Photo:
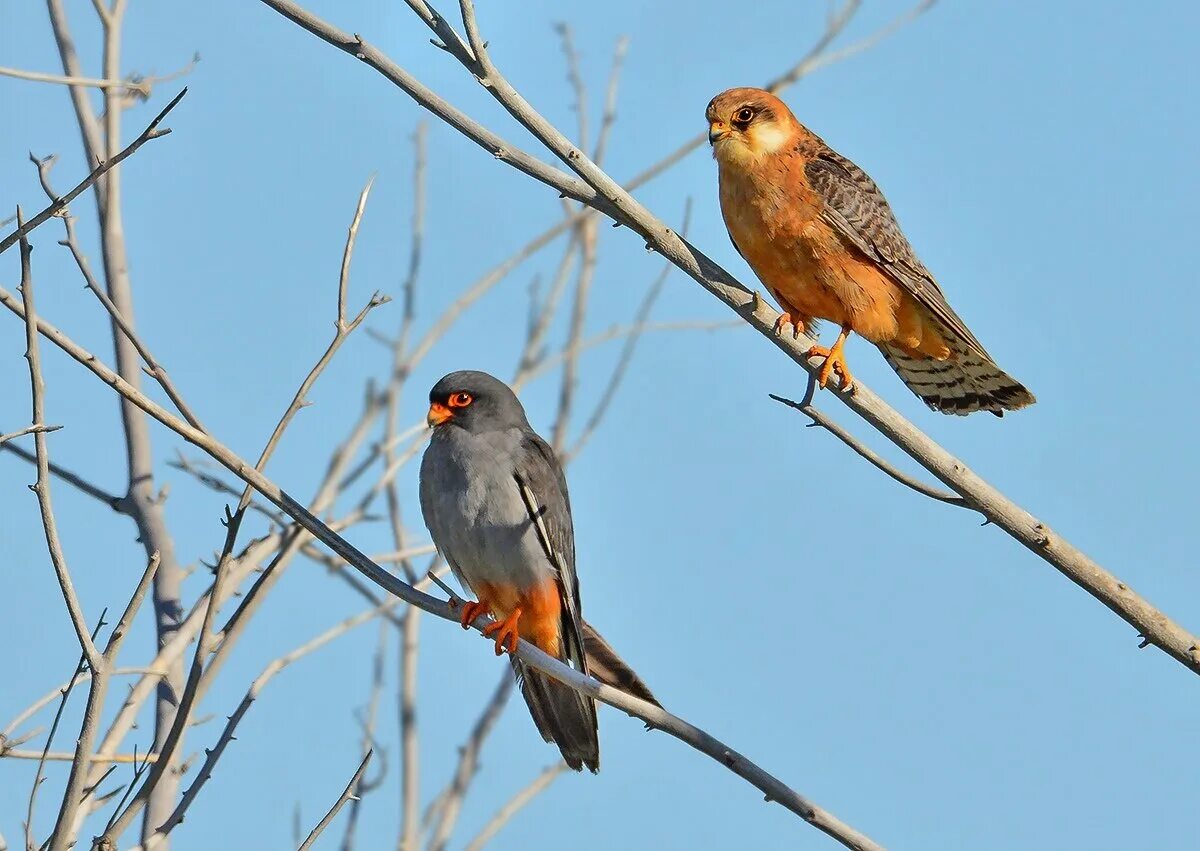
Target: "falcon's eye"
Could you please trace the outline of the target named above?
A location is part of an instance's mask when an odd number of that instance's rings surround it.
[[[464,408],[470,405],[473,401],[473,397],[470,393],[464,392],[459,392],[449,396],[448,403],[451,408]]]
[[[743,107],[736,112],[733,118],[734,123],[744,125],[749,123],[753,118],[755,113],[753,109],[749,107]]]

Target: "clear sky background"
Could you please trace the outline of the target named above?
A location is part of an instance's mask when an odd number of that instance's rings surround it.
[[[993,527],[899,487],[766,394],[801,394],[805,375],[754,332],[739,329],[648,337],[600,433],[569,471],[585,610],[675,712],[719,736],[812,799],[893,849],[1197,849],[1196,805],[1200,680],[1156,649],[1138,650],[1135,631]],[[878,179],[920,255],[997,360],[1038,394],[1038,406],[1010,417],[949,418],[924,410],[867,344],[849,345],[855,373],[965,461],[1186,626],[1200,630],[1200,579],[1195,562],[1196,398],[1197,63],[1200,9],[1194,2],[1041,4],[943,0],[928,15],[869,52],[814,74],[785,95],[799,117]],[[359,239],[351,288],[356,305],[377,288],[398,296],[408,252],[414,104],[382,78],[254,2],[132,3],[122,70],[164,74],[202,53],[169,138],[152,143],[126,166],[126,220],[139,326],[207,426],[242,455],[254,456],[329,335],[344,230],[364,179],[379,174]],[[724,87],[761,83],[793,63],[824,26],[825,2],[558,3],[478,4],[495,59],[534,104],[568,131],[575,124],[553,21],[573,24],[596,108],[615,38],[632,37],[608,171],[625,179],[702,129],[705,103]],[[494,848],[833,848],[833,843],[705,757],[619,713],[602,709],[603,772],[562,778],[497,838]],[[178,849],[288,848],[297,801],[307,830],[337,795],[359,759],[354,709],[366,701],[375,628],[365,627],[279,675],[262,696],[174,840]],[[430,127],[428,239],[418,306],[426,322],[478,276],[559,217],[559,200],[434,121]],[[31,467],[5,454],[0,457],[0,719],[5,721],[68,674],[78,654],[37,526]],[[264,663],[361,608],[353,593],[306,561],[290,570],[198,712],[218,719],[190,731],[188,753],[208,745]],[[503,665],[478,638],[431,619],[422,634],[420,707],[425,800],[447,780],[460,742]],[[26,152],[62,154],[54,179],[63,191],[84,172],[65,90],[0,77],[0,209],[45,204]],[[45,346],[52,457],[115,491],[125,484],[115,396],[76,365]],[[435,49],[404,4],[320,1],[310,8],[375,43],[453,102],[523,146],[531,142],[452,59]],[[320,382],[268,470],[291,493],[308,495],[361,400],[364,375],[386,375],[385,351],[361,334]],[[405,423],[422,417],[424,388],[453,368],[512,373],[530,279],[558,261],[558,244],[500,285],[423,363],[403,407]],[[129,522],[60,485],[54,490],[66,552],[89,618],[123,604],[143,565]],[[514,701],[488,746],[458,842],[556,756]],[[713,162],[700,150],[637,196],[671,222],[694,198],[693,242],[751,284],[719,221]],[[39,311],[106,358],[109,325],[71,268],[55,222],[35,234]],[[603,229],[590,332],[627,319],[661,265],[627,230]],[[221,542],[221,499],[164,464],[183,443],[157,428],[154,444],[181,560],[208,558]],[[0,65],[51,71],[59,66],[42,4],[9,2],[0,7]],[[28,392],[20,322],[0,316],[0,432],[28,423]],[[381,711],[393,776],[365,802],[360,848],[392,847],[398,818],[394,702]],[[692,282],[673,275],[654,318],[722,320],[730,314]],[[34,763],[0,761],[0,832],[16,844]],[[69,2],[88,72],[99,75],[90,3]],[[608,348],[583,360],[584,411],[595,399],[616,355]],[[547,377],[525,395],[534,426],[549,429],[557,383]],[[900,14],[907,4],[867,0],[846,42]],[[178,87],[169,83],[125,117],[130,139]],[[40,800],[38,835],[47,832],[66,773],[55,769]],[[98,257],[91,197],[74,204],[86,250]],[[352,533],[367,552],[390,547],[383,522]],[[147,621],[126,646],[125,659],[144,659],[151,639]],[[417,520],[415,465],[400,477],[410,519]],[[875,445],[875,436],[830,398],[824,405]],[[0,283],[18,283],[16,251],[0,259]],[[368,320],[384,332],[400,323],[395,304]],[[56,744],[71,747],[74,714]]]

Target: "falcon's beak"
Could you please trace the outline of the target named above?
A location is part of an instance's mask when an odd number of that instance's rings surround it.
[[[443,423],[455,415],[447,406],[439,402],[432,402],[427,415],[427,423],[430,428],[435,427]]]
[[[709,124],[708,137],[710,145],[714,145],[728,133],[728,130],[724,127],[723,122],[714,122]]]

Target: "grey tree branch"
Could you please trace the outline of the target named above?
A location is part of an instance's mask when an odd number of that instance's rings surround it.
[[[298,851],[305,851],[310,848],[319,836],[332,821],[347,801],[356,799],[356,791],[362,776],[366,769],[372,754],[368,752],[361,762],[355,773],[336,802],[321,821],[313,830],[302,844],[298,847]]]
[[[145,362],[148,373],[156,380],[179,411],[192,425],[203,430],[203,426],[183,400],[166,370],[155,358],[149,349],[122,315],[110,297],[103,289],[92,273],[86,257],[80,248],[76,236],[73,217],[64,209],[62,216],[66,238],[58,243],[70,251],[83,278],[86,286],[102,304],[111,319],[134,347]],[[30,154],[30,159],[38,169],[39,179],[45,193],[53,203],[57,198],[49,182],[49,172],[57,157],[51,156],[40,159]]]
[[[94,168],[84,179],[65,195],[57,199],[27,222],[20,226],[12,233],[0,240],[0,253],[2,253],[49,219],[62,213],[68,204],[136,151],[148,141],[167,135],[171,132],[170,128],[158,128],[159,124],[187,93],[186,86],[152,121],[142,133],[130,145],[109,157]]]
[[[124,498],[111,493],[91,483],[74,473],[50,461],[49,470],[53,477],[70,485],[86,495],[91,497],[107,505],[114,511],[118,513],[126,513],[126,506]],[[36,455],[13,443],[0,443],[0,450],[5,450],[30,463],[36,463]],[[36,430],[33,426],[30,431]]]
[[[46,434],[44,430],[35,430],[34,435],[36,452],[37,480],[31,487],[37,498],[45,538],[54,571],[85,660],[93,672],[102,668],[101,654],[94,643],[71,577],[58,536],[52,501]],[[20,239],[21,281],[20,289],[25,307],[26,347],[25,357],[28,363],[31,391],[32,422],[35,426],[44,422],[44,398],[45,386],[41,368],[39,342],[36,326],[36,317],[31,262],[32,248],[23,234]],[[17,215],[18,225],[23,225],[22,213],[18,207]]]
[[[568,769],[567,763],[560,761],[545,769],[530,783],[509,800],[465,847],[467,851],[481,851],[508,822],[535,797],[551,785],[555,779]]]
[[[361,719],[363,732],[362,745],[363,755],[378,750],[381,764],[377,779],[360,781],[358,798],[350,802],[350,811],[346,820],[346,827],[341,847],[343,851],[352,851],[355,845],[357,824],[361,809],[363,796],[381,786],[387,775],[386,752],[379,745],[375,736],[379,705],[383,694],[384,678],[384,665],[390,634],[387,622],[380,620],[376,647],[371,666],[371,687],[367,705]]]
[[[9,433],[0,434],[0,445],[16,438],[31,434],[42,433],[51,433],[55,431],[60,430],[63,426],[53,425],[34,424]]]
[[[508,702],[514,686],[514,676],[506,669],[501,671],[501,676],[494,691],[474,725],[466,741],[461,747],[455,772],[449,784],[435,797],[436,809],[429,814],[428,819],[436,812],[438,821],[429,845],[430,851],[444,851],[452,835],[468,790],[478,770],[483,745]]]
[[[826,414],[813,406],[812,402],[816,387],[816,376],[810,376],[807,391],[802,401],[798,402],[773,394],[769,394],[771,398],[808,416],[811,420],[810,427],[823,427],[864,459],[896,481],[920,494],[942,502],[967,508],[972,508],[961,496],[929,485],[903,472],[868,447]]]

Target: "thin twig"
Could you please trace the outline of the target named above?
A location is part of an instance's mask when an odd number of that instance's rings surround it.
[[[34,424],[10,433],[0,434],[0,445],[19,437],[31,434],[41,433],[46,434],[59,430],[63,427],[59,425],[52,425]]]
[[[812,402],[816,381],[816,377],[810,376],[808,389],[803,400],[798,402],[773,394],[768,394],[771,398],[808,416],[812,421],[810,425],[824,428],[840,440],[857,454],[896,481],[920,494],[939,501],[970,509],[971,505],[958,494],[931,486],[903,472],[868,447],[823,412],[813,406]]]
[[[37,478],[31,489],[37,497],[45,539],[51,560],[69,615],[86,662],[94,672],[103,667],[102,656],[92,640],[66,561],[58,535],[52,502],[46,434],[44,430],[35,430],[34,434],[37,466]],[[20,289],[24,311],[26,335],[26,358],[29,370],[32,402],[32,424],[44,423],[44,399],[45,387],[41,366],[31,266],[32,249],[23,232],[24,221],[19,207],[17,213],[18,229],[23,231],[20,239],[21,281]]]
[[[4,252],[26,235],[52,217],[60,214],[68,204],[103,176],[149,141],[167,135],[171,132],[170,128],[158,128],[159,124],[187,93],[186,86],[151,122],[143,132],[127,147],[94,168],[88,176],[65,195],[57,199],[27,222],[21,225],[12,233],[0,241],[0,253]]]
[[[82,653],[70,680],[60,693],[59,704],[42,750],[36,757],[39,762],[28,800],[25,828],[27,848],[34,845],[32,834],[32,828],[36,803],[36,797],[44,778],[43,773],[46,761],[51,758],[49,750],[60,723],[70,695],[81,675],[88,671],[87,655]],[[103,612],[91,637],[93,642],[104,624],[104,614]],[[18,752],[6,749],[3,756],[16,756]],[[74,763],[78,755],[73,753],[66,757]]]
[[[598,402],[579,436],[571,448],[559,454],[566,464],[579,454],[598,428],[613,400],[631,362],[638,343],[646,330],[650,312],[657,301],[674,266],[667,262],[646,293],[635,314],[632,327],[640,330],[627,336],[609,380]],[[680,232],[686,239],[690,226],[692,203],[690,197],[685,206]]]
[[[125,499],[107,491],[53,462],[49,462],[49,470],[53,477],[73,487],[83,493],[107,505],[114,511],[120,514],[128,513],[127,503]],[[14,443],[0,444],[0,448],[30,463],[36,464],[36,455]]]
[[[470,785],[478,770],[480,756],[485,742],[511,696],[515,678],[510,670],[501,670],[501,676],[493,693],[474,724],[466,741],[459,749],[459,757],[454,774],[450,782],[435,798],[438,823],[429,844],[430,851],[443,851],[450,840]],[[431,819],[434,812],[433,808],[425,819]]]
[[[542,771],[535,779],[512,797],[465,847],[466,851],[480,851],[510,820],[534,798],[550,786],[554,780],[568,769],[566,763],[561,760]]]
[[[194,426],[204,431],[203,425],[183,400],[167,371],[153,355],[145,343],[122,314],[112,299],[95,278],[86,257],[79,246],[75,231],[74,220],[65,210],[62,216],[66,238],[58,243],[70,251],[87,287],[101,303],[115,324],[135,348],[145,363],[147,373],[156,380],[179,411]],[[49,182],[49,171],[55,161],[55,156],[39,158],[30,153],[30,159],[38,169],[39,179],[45,193],[52,202],[57,198]]]
[[[332,821],[346,802],[356,798],[357,786],[367,766],[372,754],[368,752],[361,762],[355,773],[336,802],[321,821],[298,848],[298,851],[305,851],[310,848],[319,836]]]
[[[385,658],[390,632],[386,621],[380,620],[378,636],[371,666],[371,688],[366,707],[361,719],[362,731],[362,748],[364,756],[374,750],[379,752],[381,765],[374,780],[363,779],[359,785],[358,796],[351,802],[342,843],[342,851],[353,851],[358,820],[364,796],[379,787],[387,776],[385,753],[378,745],[375,735],[379,705],[383,694]]]

